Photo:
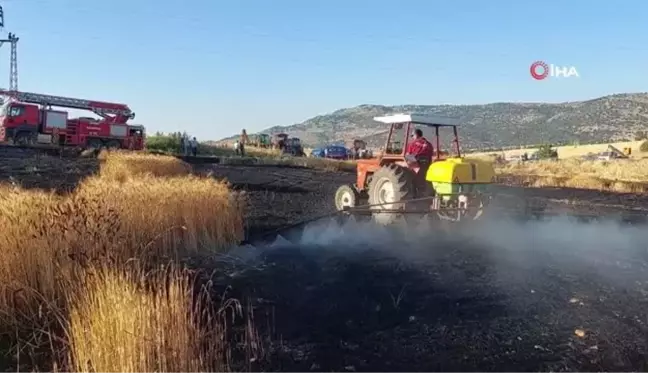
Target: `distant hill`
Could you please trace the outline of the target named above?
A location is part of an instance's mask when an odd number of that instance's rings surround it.
[[[273,134],[283,132],[301,139],[305,145],[314,146],[336,142],[349,142],[357,138],[365,139],[371,147],[384,145],[387,127],[373,121],[372,117],[400,113],[422,113],[461,118],[460,136],[465,149],[479,149],[547,143],[564,144],[576,142],[587,143],[634,139],[636,132],[648,130],[648,93],[628,93],[611,95],[585,101],[560,103],[496,103],[481,105],[402,105],[398,106],[362,105],[351,108],[341,109],[329,114],[317,116],[298,124],[268,128],[264,133]],[[220,141],[232,140],[238,137],[234,136]]]

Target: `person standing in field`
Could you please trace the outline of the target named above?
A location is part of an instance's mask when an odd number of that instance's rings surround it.
[[[198,143],[196,137],[193,137],[190,141],[190,147],[192,156],[194,156],[194,158],[197,154],[198,148]]]
[[[191,149],[191,141],[188,135],[187,134],[183,134],[183,144],[184,142],[183,151],[183,155],[187,156],[190,155]]]
[[[239,144],[241,156],[245,156],[245,146],[248,142],[249,141],[248,136],[245,129],[242,129],[241,135],[240,138],[240,142]]]

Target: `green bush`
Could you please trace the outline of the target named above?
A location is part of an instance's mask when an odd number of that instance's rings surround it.
[[[549,144],[544,145],[540,146],[537,152],[538,159],[548,159],[557,158],[558,156],[557,151]]]
[[[148,136],[146,139],[146,145],[147,149],[152,150],[164,152],[179,153],[181,152],[180,143],[180,138],[168,135],[159,135],[157,134],[153,136]]]
[[[148,151],[181,154],[182,152],[180,140],[183,134],[178,132],[167,134],[159,132],[146,137],[146,147]],[[230,148],[222,148],[202,143],[198,143],[198,154],[203,155],[232,155],[234,151]]]

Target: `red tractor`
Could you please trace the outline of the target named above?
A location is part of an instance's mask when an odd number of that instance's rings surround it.
[[[124,104],[103,102],[25,92],[0,90],[0,95],[7,97],[0,112],[0,141],[20,145],[48,144],[59,146],[75,146],[83,148],[119,148],[135,150],[140,150],[144,148],[145,130],[143,126],[127,124],[128,120],[134,118],[135,114]],[[97,119],[87,117],[69,118],[67,111],[52,110],[52,105],[69,109],[86,110],[91,111],[103,119]]]
[[[480,215],[488,199],[488,187],[495,179],[494,169],[490,163],[462,158],[457,128],[457,120],[418,114],[400,114],[374,118],[375,121],[391,125],[384,150],[379,157],[371,159],[361,159],[357,161],[357,176],[355,185],[342,185],[335,194],[336,209],[360,213],[369,212],[378,223],[388,224],[403,216],[420,214],[425,215],[435,212],[438,217],[455,221],[470,217],[476,219]],[[416,127],[426,130],[433,129],[434,156],[431,164],[425,165],[410,155],[406,154],[411,135]],[[452,142],[455,154],[451,157],[448,152],[441,150],[440,128],[452,128]],[[362,212],[361,204],[369,203]]]

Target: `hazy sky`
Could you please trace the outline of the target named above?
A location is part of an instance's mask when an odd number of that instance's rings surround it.
[[[242,127],[252,132],[276,125],[288,125],[341,108],[364,104],[464,104],[503,101],[565,101],[591,98],[612,93],[648,91],[648,1],[591,2],[572,0],[534,2],[519,0],[388,1],[372,0],[108,0],[0,0],[5,13],[5,29],[20,36],[18,48],[20,90],[127,103],[137,114],[135,122],[146,125],[149,131],[187,130],[202,140],[216,139],[239,132]],[[530,78],[529,67],[534,60],[577,68],[580,78],[554,78],[539,82]],[[8,86],[9,46],[0,47],[1,86]]]

